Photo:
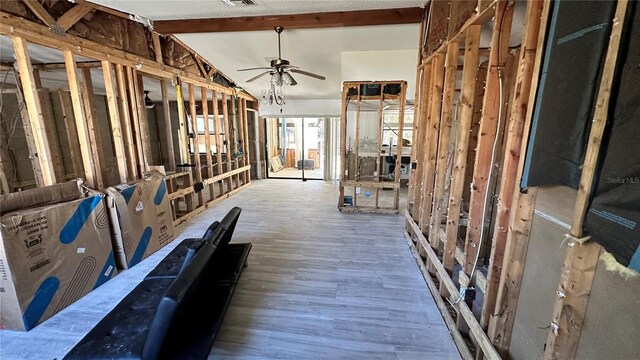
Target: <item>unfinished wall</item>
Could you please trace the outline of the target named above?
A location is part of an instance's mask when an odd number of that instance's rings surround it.
[[[550,315],[553,311],[567,241],[563,242],[565,234],[569,232],[569,225],[572,219],[577,191],[568,187],[552,186],[539,189],[520,294],[509,355],[513,359],[527,359],[543,357],[549,329]],[[581,359],[634,359],[640,351],[640,344],[634,331],[640,323],[640,313],[631,309],[637,309],[640,304],[640,274],[628,276],[607,269],[607,263],[601,259],[598,264],[576,358]]]
[[[625,276],[618,272],[608,269],[606,262],[601,259],[598,264],[588,306],[583,330],[578,349],[576,359],[636,359],[640,353],[640,343],[637,338],[640,321],[640,313],[636,310],[640,308],[640,273],[633,276]]]
[[[23,125],[17,99],[14,94],[2,94],[1,123],[1,136],[0,145],[2,149],[4,169],[9,179],[14,179],[17,184],[21,184],[33,182],[34,178],[32,167],[27,144],[25,137]],[[9,157],[10,161],[6,161],[4,156],[6,153]]]
[[[519,298],[509,355],[513,359],[520,359],[543,358],[544,348],[549,330],[550,314],[552,313],[564,257],[563,244],[564,234],[568,233],[577,191],[567,187],[554,186],[539,189],[535,212],[533,217],[531,233],[522,282],[522,287]]]

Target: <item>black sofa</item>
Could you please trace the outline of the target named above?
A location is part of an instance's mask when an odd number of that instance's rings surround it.
[[[221,325],[235,288],[251,248],[251,243],[229,244],[242,209],[234,207],[221,222],[212,223],[201,239],[185,239],[151,271],[139,285],[135,288],[109,313],[66,355],[66,359],[206,359]]]

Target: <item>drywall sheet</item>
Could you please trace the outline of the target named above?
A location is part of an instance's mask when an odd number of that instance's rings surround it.
[[[615,7],[615,1],[564,1],[555,1],[549,26],[548,35],[530,135],[522,183],[522,187],[546,185],[565,185],[577,188],[579,183],[587,138],[593,113],[595,97],[598,90],[601,70],[608,44],[611,23]]]
[[[600,244],[622,264],[640,272],[640,230],[638,224],[640,220],[640,154],[637,147],[640,142],[640,13],[638,3],[633,3],[628,19],[623,40],[617,77],[618,82],[611,94],[612,103],[610,105],[611,112],[601,154],[600,173],[595,193],[587,215],[587,230],[594,240]]]

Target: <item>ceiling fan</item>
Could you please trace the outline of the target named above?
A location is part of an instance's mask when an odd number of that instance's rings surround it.
[[[236,71],[264,70],[268,70],[247,80],[247,82],[252,82],[268,74],[271,75],[271,84],[277,86],[288,85],[293,86],[297,85],[297,82],[290,73],[300,74],[321,80],[327,79],[324,76],[305,71],[296,66],[290,64],[289,60],[282,59],[281,52],[281,34],[285,28],[281,27],[274,27],[275,30],[278,35],[278,58],[271,60],[269,67],[260,67],[240,69]]]

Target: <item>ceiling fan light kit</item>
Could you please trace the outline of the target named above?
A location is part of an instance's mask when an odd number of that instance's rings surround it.
[[[281,34],[285,29],[282,27],[275,27],[274,29],[278,35],[278,58],[270,60],[270,67],[260,67],[240,69],[237,71],[264,70],[264,72],[253,77],[247,80],[247,82],[252,82],[266,75],[270,75],[270,81],[271,89],[262,91],[262,103],[284,105],[284,86],[296,86],[298,83],[291,73],[294,73],[314,78],[320,80],[326,80],[324,76],[312,73],[302,70],[298,67],[293,65],[286,59],[282,59],[281,50]]]

